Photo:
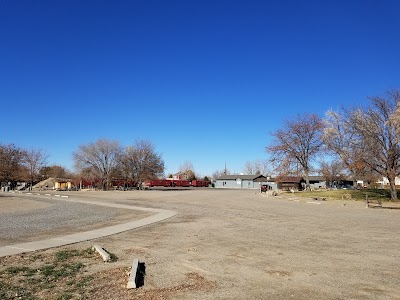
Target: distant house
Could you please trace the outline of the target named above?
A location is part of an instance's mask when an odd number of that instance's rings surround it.
[[[304,177],[288,176],[286,177],[279,177],[276,179],[278,186],[279,189],[284,190],[304,190],[306,187],[306,181]],[[312,189],[317,189],[326,188],[326,181],[323,176],[309,176],[309,181],[311,190]]]
[[[276,178],[276,182],[279,190],[293,190],[297,191],[299,190],[303,190],[305,186],[305,182],[303,178],[301,177],[288,176],[284,177],[283,176],[281,177]]]
[[[309,176],[310,188],[313,189],[325,189],[326,187],[326,181],[324,177],[322,176]]]
[[[63,179],[59,178],[55,180],[54,189],[68,190],[72,188],[72,184],[71,180],[67,179]]]
[[[263,183],[268,181],[267,177],[266,177],[262,175],[222,175],[222,176],[217,179],[216,178],[215,187],[218,188],[242,188],[255,189],[259,189]]]
[[[296,190],[294,191],[304,190],[306,187],[306,182],[304,177],[288,176],[280,176],[276,178],[272,178],[261,175],[224,175],[216,180],[215,185],[216,188],[243,188],[260,189],[262,185],[267,185],[271,187],[271,190]],[[323,176],[309,176],[310,186],[311,189],[317,189],[326,188],[326,182]]]
[[[47,190],[62,189],[71,189],[72,187],[72,182],[70,179],[56,178],[49,178],[37,183],[34,187],[33,185],[33,189]]]
[[[377,181],[377,183],[384,187],[387,186],[389,186],[389,182],[388,178],[384,177],[383,176],[382,180]],[[395,182],[396,188],[399,188],[400,186],[400,177],[395,177]]]

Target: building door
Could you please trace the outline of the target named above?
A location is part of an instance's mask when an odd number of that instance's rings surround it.
[[[237,187],[237,188],[241,188],[242,186],[242,180],[239,178],[236,179]]]

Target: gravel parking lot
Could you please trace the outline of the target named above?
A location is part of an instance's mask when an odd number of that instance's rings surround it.
[[[145,212],[111,208],[80,203],[73,203],[49,197],[42,197],[13,194],[0,194],[0,246],[10,245],[22,242],[35,241],[85,230],[90,230],[130,220],[143,218],[151,214]]]
[[[177,216],[149,226],[86,242],[64,247],[85,249],[95,242],[112,252],[120,259],[116,262],[100,266],[95,288],[92,293],[94,299],[400,299],[400,252],[400,209],[366,209],[364,202],[346,201],[328,201],[318,202],[306,199],[266,197],[253,190],[230,190],[200,189],[179,191],[81,192],[63,193],[73,198],[80,198],[97,202],[105,201],[145,207],[160,208],[177,211]],[[34,211],[19,210],[9,207],[9,213],[1,212],[1,218],[19,219],[13,226],[19,240],[26,238],[25,227],[15,226],[25,218],[36,218],[36,214],[54,215],[56,220],[64,218],[63,213],[70,209],[83,222],[94,223],[96,218],[104,218],[112,222],[123,221],[126,215],[119,219],[119,213],[95,206],[64,202],[56,204],[34,200],[38,203]],[[146,271],[144,286],[135,290],[125,290],[127,276],[125,272],[135,257],[145,263]],[[2,265],[12,264],[12,257],[0,259]],[[0,243],[4,243],[13,238],[9,236],[0,235]],[[83,213],[85,209],[99,211],[93,216]],[[42,253],[49,253],[56,249],[49,249]],[[1,233],[7,228],[1,225]]]

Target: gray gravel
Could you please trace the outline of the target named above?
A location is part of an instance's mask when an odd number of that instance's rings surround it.
[[[20,212],[14,212],[6,214],[0,214],[0,246],[14,244],[18,242],[24,242],[37,240],[62,234],[73,233],[107,226],[108,224],[118,222],[120,216],[131,216],[131,220],[139,213],[130,211],[132,210],[117,209],[87,204],[77,203],[73,203],[59,199],[44,199],[37,197],[33,197],[25,196],[21,198],[14,196],[12,201],[18,205],[18,201],[23,199],[26,206],[27,198],[33,208],[35,205],[44,203],[48,206],[39,210],[33,209]],[[119,222],[123,223],[126,218],[122,218]]]

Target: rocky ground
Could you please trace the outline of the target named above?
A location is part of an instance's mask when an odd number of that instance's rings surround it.
[[[200,189],[177,191],[82,192],[63,193],[73,198],[80,198],[97,202],[107,201],[145,207],[162,208],[177,211],[177,216],[149,226],[90,241],[29,254],[0,258],[0,294],[8,289],[18,299],[33,297],[48,299],[273,299],[400,299],[399,235],[400,231],[400,209],[367,209],[364,202],[348,201],[316,201],[309,199],[266,197],[253,190],[228,190]],[[121,211],[104,211],[94,205],[74,206],[79,205],[62,200],[37,201],[33,199],[0,197],[0,245],[16,243],[26,238],[21,227],[16,230],[15,239],[4,231],[16,229],[4,225],[1,219],[11,216],[19,221],[12,225],[25,223],[24,218],[47,218],[51,220],[59,218],[69,209],[79,211],[79,223],[69,222],[70,229],[78,230],[96,224],[98,218],[117,223],[131,218],[141,218],[140,213]],[[55,277],[47,277],[46,281],[58,283],[53,285],[39,285],[39,275],[46,273],[42,266],[51,265],[56,269],[66,262],[54,260],[64,251],[77,251],[84,254],[77,255],[67,260],[72,266],[82,266],[74,276],[85,284],[70,284],[71,278],[57,281]],[[144,286],[134,290],[126,290],[127,273],[134,258],[140,259],[145,268]],[[104,263],[95,255],[86,251],[95,243],[101,245],[117,257],[116,262]],[[51,235],[52,230],[59,235],[57,221],[43,229],[30,233],[29,238],[33,240]],[[37,281],[40,288],[30,294],[19,285],[28,273]],[[28,270],[22,271],[14,268],[28,264],[34,266]],[[86,210],[95,212],[93,217]],[[32,284],[27,281],[26,288]]]

